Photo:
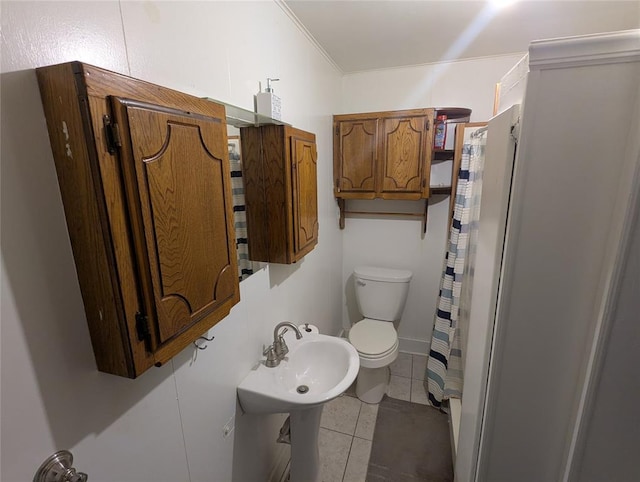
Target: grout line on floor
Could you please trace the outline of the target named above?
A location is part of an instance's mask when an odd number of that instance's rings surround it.
[[[357,430],[360,416],[362,412],[363,401],[359,401],[360,403],[359,409],[358,410],[358,414],[356,418],[356,423],[354,429],[354,433],[351,435],[354,436]]]
[[[354,436],[352,436],[348,454],[347,457],[347,459],[345,465],[343,469],[342,477],[341,478],[341,482],[344,482],[344,479],[346,475],[347,468],[349,464],[349,461],[353,445]]]
[[[419,378],[414,377],[410,377],[399,375],[392,375],[392,376],[400,378],[409,379],[418,381],[422,382],[426,381],[426,380]]]
[[[322,427],[320,428],[323,430],[330,431],[338,434],[343,435],[350,437],[352,437],[354,436],[343,432],[341,432],[330,428]]]

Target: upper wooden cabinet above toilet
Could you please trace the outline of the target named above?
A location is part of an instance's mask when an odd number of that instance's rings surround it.
[[[453,149],[442,145],[434,146],[434,118],[440,119],[439,127],[444,127],[468,120],[472,110],[464,108],[418,109],[337,115],[333,115],[334,137],[333,147],[334,161],[334,192],[340,211],[340,229],[344,228],[346,215],[422,216],[422,234],[426,232],[428,200],[432,194],[450,194],[452,186],[430,186],[432,163],[438,163],[453,158]],[[346,200],[352,199],[369,200],[376,198],[390,200],[426,200],[422,212],[390,212],[351,211],[346,209]],[[452,128],[449,142],[454,140]]]
[[[409,110],[339,115],[334,115],[334,193],[337,198],[382,199],[419,199],[429,197],[429,180],[432,139],[433,109],[413,109]]]

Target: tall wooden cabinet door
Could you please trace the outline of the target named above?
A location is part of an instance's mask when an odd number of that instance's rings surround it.
[[[206,319],[224,302],[238,294],[237,264],[233,231],[229,165],[227,159],[226,127],[221,120],[127,100],[113,98],[112,103],[122,139],[121,162],[135,246],[136,259],[142,288],[141,296],[154,336],[153,345],[162,345],[199,322],[206,323]]]
[[[256,261],[265,261],[269,259],[269,234],[270,224],[269,207],[266,201],[266,191],[265,170],[263,164],[262,140],[261,129],[257,127],[242,127],[240,132],[242,159],[242,173],[244,184],[244,193],[246,213],[246,224],[249,254],[249,259]],[[283,217],[283,209],[279,209]]]
[[[426,154],[427,146],[428,116],[418,116],[416,117],[394,118],[385,118],[381,120],[382,156],[379,164],[381,185],[380,191],[381,197],[389,199],[417,199],[422,197],[423,187],[428,184],[429,168]]]
[[[353,120],[344,120],[336,121],[334,145],[334,168],[336,179],[335,193],[337,197],[343,197],[374,198],[376,191],[376,163],[378,155],[378,119],[357,119]]]
[[[316,146],[314,141],[298,137],[294,134],[291,138],[291,146],[293,189],[293,215],[294,255],[295,261],[310,251],[317,244],[319,224],[318,220],[317,197],[317,157]]]

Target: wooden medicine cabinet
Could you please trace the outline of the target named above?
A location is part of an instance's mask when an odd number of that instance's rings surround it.
[[[165,363],[224,317],[239,300],[236,251],[233,223],[225,112],[221,105],[79,62],[37,68],[37,75],[94,353],[99,371],[134,378],[152,366]]]
[[[251,260],[287,264],[296,263],[317,245],[319,227],[317,201],[317,156],[315,135],[286,125],[266,125],[240,128],[245,186],[245,196],[247,215],[247,233],[249,240],[249,256]]]

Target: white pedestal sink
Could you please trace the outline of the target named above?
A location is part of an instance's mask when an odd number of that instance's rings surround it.
[[[305,333],[302,339],[296,340],[292,335],[286,338],[290,351],[277,367],[269,368],[262,362],[253,369],[240,384],[237,390],[241,406],[246,413],[290,413],[291,443],[291,482],[316,482],[319,477],[318,435],[323,404],[342,394],[354,381],[359,369],[359,358],[356,350],[345,339],[318,334]]]

